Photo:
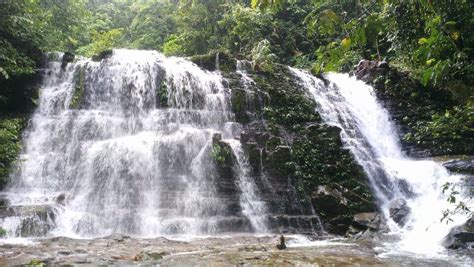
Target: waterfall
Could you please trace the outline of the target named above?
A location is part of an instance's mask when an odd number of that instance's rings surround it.
[[[402,227],[389,220],[389,228],[399,237],[400,241],[390,245],[394,250],[435,255],[443,251],[441,243],[452,227],[463,223],[467,219],[462,216],[452,216],[453,221],[449,224],[440,221],[444,209],[453,207],[447,201],[447,195],[442,193],[442,185],[446,182],[458,182],[462,176],[456,175],[450,175],[444,167],[430,160],[418,160],[409,158],[402,152],[398,139],[396,128],[391,121],[388,112],[378,102],[372,87],[345,74],[328,73],[325,78],[329,81],[329,85],[305,71],[289,68],[301,84],[315,100],[318,111],[326,123],[337,126],[342,129],[341,136],[344,144],[352,153],[357,161],[363,168],[366,173],[381,210],[389,219],[389,206],[392,200],[401,198],[405,199],[411,211],[406,224]]]
[[[62,69],[60,62],[49,62],[40,92],[39,106],[31,119],[23,138],[24,148],[16,171],[12,174],[7,193],[11,207],[51,207],[55,219],[50,234],[77,237],[93,237],[119,233],[148,237],[178,234],[197,235],[246,230],[238,227],[249,220],[257,231],[265,228],[264,221],[252,217],[258,216],[261,205],[248,205],[238,197],[226,196],[219,187],[220,179],[211,156],[212,136],[217,133],[228,139],[234,138],[233,115],[228,107],[229,93],[220,73],[204,71],[194,64],[183,59],[166,57],[154,51],[114,50],[112,56],[97,62],[82,58]],[[245,170],[239,170],[243,176],[239,178],[241,197],[255,203],[260,203]],[[22,226],[20,221],[9,220],[0,223],[13,236],[19,236]],[[235,142],[231,142],[238,159],[243,157]],[[235,201],[242,204],[241,211],[229,208],[235,206]]]
[[[259,199],[258,195],[257,187],[252,178],[251,174],[250,165],[242,148],[240,141],[234,139],[226,140],[229,145],[235,157],[234,171],[239,179],[238,182],[239,189],[241,190],[240,199],[241,206],[243,207],[242,212],[244,215],[250,219],[253,228],[259,233],[264,233],[268,232],[266,218],[267,212],[267,208],[265,203]]]

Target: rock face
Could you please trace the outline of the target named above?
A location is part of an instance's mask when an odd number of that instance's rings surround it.
[[[367,184],[365,175],[348,150],[343,149],[340,137],[340,128],[324,124],[315,109],[316,105],[312,99],[306,96],[307,92],[298,83],[286,66],[276,65],[272,73],[260,72],[245,67],[245,72],[222,71],[231,89],[231,102],[236,121],[242,124],[242,132],[240,140],[249,160],[262,199],[268,204],[270,213],[269,224],[281,229],[283,233],[289,230],[304,233],[318,232],[323,228],[331,233],[344,234],[351,223],[353,214],[374,211],[374,206],[370,190]],[[221,55],[220,67],[226,65],[226,60]],[[212,63],[197,62],[202,66],[212,65]]]
[[[389,203],[389,210],[390,218],[392,218],[392,220],[398,224],[403,227],[406,223],[408,219],[408,215],[409,215],[411,211],[407,204],[406,200],[400,198],[394,200]]]
[[[92,56],[92,60],[95,61],[100,61],[107,58],[111,57],[113,54],[113,50],[109,49],[102,51],[96,55]]]
[[[73,62],[75,58],[75,55],[69,52],[65,52],[62,58],[61,67],[64,70],[66,68],[67,64]]]
[[[369,82],[381,75],[385,75],[388,72],[389,68],[388,63],[384,61],[379,62],[377,61],[361,60],[355,68],[354,70],[354,74],[357,78],[366,82]]]
[[[55,227],[55,216],[54,207],[47,205],[37,205],[35,206],[14,206],[4,207],[0,208],[0,219],[5,219],[9,217],[16,217],[20,219],[17,225],[16,229],[10,229],[14,233],[9,233],[16,237],[39,237],[46,236],[49,232],[49,231]]]
[[[471,217],[467,222],[460,226],[453,228],[450,232],[445,238],[443,245],[448,248],[453,249],[474,249],[474,217]]]
[[[462,159],[454,159],[443,163],[443,166],[447,168],[448,170],[452,172],[461,173],[474,174],[474,157],[468,157],[470,158]]]

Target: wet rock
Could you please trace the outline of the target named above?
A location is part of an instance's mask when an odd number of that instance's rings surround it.
[[[113,50],[109,49],[102,51],[96,55],[92,56],[92,60],[95,61],[100,61],[104,59],[110,58],[113,54]]]
[[[316,210],[321,213],[326,217],[333,217],[337,215],[346,213],[348,210],[348,200],[338,191],[327,186],[318,186],[317,190],[312,193],[311,198],[313,204]]]
[[[268,159],[270,166],[276,170],[278,170],[284,174],[286,173],[286,163],[290,161],[291,157],[291,148],[288,146],[277,146],[274,151],[270,154]]]
[[[63,193],[59,195],[55,198],[55,202],[58,204],[63,205],[65,204],[66,197],[67,196]]]
[[[117,242],[125,242],[123,241],[131,239],[131,237],[127,235],[119,234],[115,233],[117,234],[108,235],[110,236],[105,237],[105,239],[111,239]]]
[[[88,253],[87,250],[80,248],[76,248],[74,251],[75,253],[80,254],[87,254]]]
[[[380,214],[375,212],[367,212],[363,213],[358,213],[353,216],[353,220],[348,230],[345,235],[348,237],[352,237],[359,240],[363,239],[370,240],[374,238],[379,234],[389,229],[386,226],[385,222]]]
[[[6,197],[0,196],[0,211],[3,208],[7,208],[9,206],[10,202]],[[1,219],[1,215],[0,217]]]
[[[166,253],[162,252],[157,252],[143,251],[141,252],[135,256],[135,260],[138,261],[154,261],[161,260]]]
[[[61,68],[64,70],[66,68],[67,64],[73,62],[75,57],[75,55],[74,54],[69,52],[65,52],[62,58],[61,64]]]
[[[450,171],[452,172],[461,173],[465,173],[474,174],[474,157],[469,157],[471,158],[461,159],[454,159],[443,163],[442,165]]]
[[[2,208],[0,208],[0,219],[10,217],[17,217],[20,219],[20,223],[18,227],[15,231],[15,236],[20,237],[41,237],[47,235],[48,232],[55,227],[55,215],[53,207],[46,205],[34,205],[30,206],[13,206]]]
[[[264,147],[269,139],[270,138],[270,134],[266,132],[259,132],[255,134],[255,139],[258,145],[262,147]]]
[[[369,82],[373,80],[377,77],[381,75],[384,75],[389,69],[388,63],[384,61],[379,62],[379,61],[362,60],[355,66],[354,71],[354,75],[359,79],[364,81]]]
[[[380,222],[380,218],[379,214],[374,212],[369,212],[371,213],[359,213],[354,215],[352,225],[353,225],[360,229],[367,230],[365,229],[370,229],[375,230],[379,228]]]
[[[411,211],[409,207],[408,208],[407,203],[405,199],[400,198],[394,200],[389,203],[389,210],[390,218],[399,225],[403,227],[406,223],[409,215]]]
[[[212,143],[215,144],[219,141],[223,140],[222,139],[222,134],[220,133],[214,133],[212,136]]]
[[[443,246],[447,248],[454,249],[474,249],[474,217],[471,217],[467,222],[460,226],[453,228],[450,232],[445,238],[443,242]]]
[[[281,235],[280,238],[280,243],[276,246],[278,250],[281,250],[286,249],[285,239],[283,235]]]
[[[65,250],[61,250],[57,252],[58,254],[68,256],[66,255],[70,255],[73,253],[70,251]]]

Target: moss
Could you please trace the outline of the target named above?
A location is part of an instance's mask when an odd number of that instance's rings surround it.
[[[45,266],[45,263],[42,261],[37,259],[33,259],[25,266]]]
[[[264,117],[271,123],[281,125],[288,129],[296,130],[301,127],[310,122],[318,122],[322,120],[319,115],[315,110],[315,103],[310,98],[306,97],[306,93],[296,82],[285,66],[279,65],[275,65],[275,72],[262,74],[255,77],[255,81],[259,89],[266,91],[270,96],[268,105],[263,110]]]
[[[344,197],[350,200],[348,204],[349,208],[347,216],[350,216],[356,213],[373,210],[373,196],[367,183],[365,174],[362,169],[355,161],[351,153],[347,150],[342,148],[342,144],[339,135],[339,130],[335,127],[324,125],[314,125],[303,130],[293,144],[293,158],[296,177],[300,179],[306,189],[316,188],[320,185],[326,185],[343,193]]]
[[[159,107],[164,108],[168,107],[168,91],[167,86],[165,80],[161,81],[160,85],[157,90],[157,93],[156,91]]]
[[[2,238],[6,236],[7,232],[4,228],[0,227],[0,238]]]
[[[395,69],[391,69],[384,75],[375,76],[370,82],[376,90],[378,98],[381,99],[389,110],[391,116],[400,129],[404,139],[402,140],[404,147],[414,150],[429,151],[432,156],[441,155],[474,154],[474,138],[472,132],[472,123],[474,120],[472,117],[472,106],[459,104],[447,91],[425,86],[409,77],[407,73],[401,72]]]
[[[8,176],[20,152],[21,148],[21,135],[23,130],[25,126],[25,119],[21,118],[6,118],[4,119],[0,119],[0,189],[4,188],[8,180]]]
[[[80,108],[83,101],[84,90],[85,72],[85,68],[81,67],[75,71],[74,78],[74,83],[75,85],[73,95],[69,105],[70,110],[71,109],[78,109]]]

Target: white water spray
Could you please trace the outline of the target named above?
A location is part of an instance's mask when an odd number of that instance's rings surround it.
[[[55,214],[54,230],[48,234],[78,237],[93,237],[119,233],[145,237],[153,237],[163,235],[203,235],[229,231],[243,231],[235,225],[246,225],[238,221],[258,222],[254,228],[260,230],[266,227],[251,216],[260,213],[252,210],[255,206],[246,204],[247,196],[240,202],[243,213],[229,214],[229,205],[234,205],[232,196],[226,196],[218,189],[219,179],[211,155],[213,133],[220,133],[226,138],[234,138],[228,132],[233,116],[228,107],[228,92],[219,73],[205,71],[189,61],[177,58],[167,58],[158,53],[150,51],[114,50],[112,56],[99,62],[83,59],[69,65],[63,70],[58,62],[50,62],[40,93],[40,103],[24,135],[24,150],[20,158],[18,171],[12,174],[12,181],[7,192],[11,207],[27,207],[52,206]],[[20,220],[16,223],[4,220],[0,226],[7,228],[9,237],[21,236],[24,222]],[[243,197],[253,188],[244,185],[241,189]],[[258,201],[258,196],[250,192],[254,201]]]

